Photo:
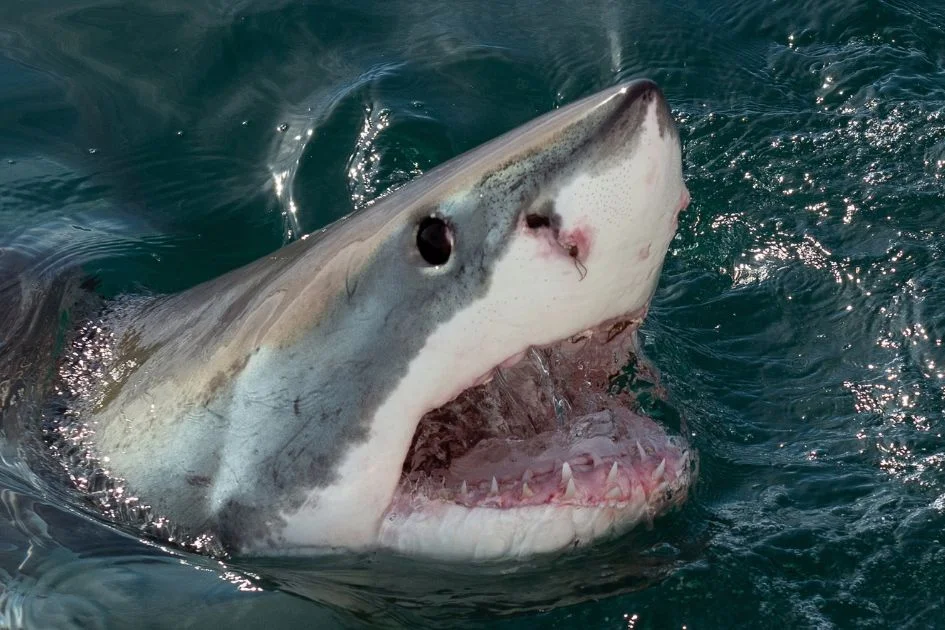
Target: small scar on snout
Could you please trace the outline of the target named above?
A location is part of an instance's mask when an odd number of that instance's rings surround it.
[[[568,255],[572,258],[580,275],[580,280],[583,280],[587,275],[587,268],[579,258],[580,251],[577,245],[572,244],[567,247]]]
[[[300,397],[296,397],[293,402],[293,410],[295,415],[298,416],[300,415]]]

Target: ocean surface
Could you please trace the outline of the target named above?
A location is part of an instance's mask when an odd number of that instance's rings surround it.
[[[175,292],[247,263],[354,210],[438,164],[536,116],[620,81],[646,75],[661,84],[678,119],[692,204],[682,217],[641,339],[664,392],[654,412],[684,420],[702,463],[697,489],[683,510],[617,540],[572,554],[505,565],[450,565],[376,554],[307,560],[225,561],[182,553],[107,524],[79,507],[21,458],[10,432],[41,430],[41,418],[4,418],[0,452],[0,626],[16,628],[316,628],[405,627],[576,628],[945,628],[945,2],[912,0],[588,0],[321,2],[269,0],[4,0],[0,9],[0,287],[17,281],[36,306],[35,326],[55,329],[60,314],[41,299],[70,268],[97,278],[101,294]],[[37,347],[9,325],[0,332],[0,393],[31,375],[13,354],[28,352],[33,370],[52,368],[55,345]],[[0,321],[9,324],[15,304],[0,304]]]

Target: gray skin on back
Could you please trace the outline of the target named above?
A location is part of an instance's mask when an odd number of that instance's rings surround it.
[[[330,485],[345,451],[365,440],[375,411],[393,390],[434,329],[488,291],[494,262],[501,256],[522,213],[554,214],[546,194],[631,144],[657,88],[651,82],[632,83],[628,94],[548,135],[542,118],[440,167],[357,214],[240,269],[176,295],[157,298],[123,297],[107,308],[94,335],[80,335],[72,357],[83,355],[83,345],[102,362],[104,377],[94,388],[78,389],[69,406],[94,432],[91,449],[113,476],[127,480],[126,494],[136,495],[190,536],[208,533],[219,537],[226,547],[239,548],[243,540],[264,540],[279,533],[279,512],[297,510],[311,489]],[[436,215],[447,221],[456,236],[450,263],[438,269],[426,263],[416,249],[417,226],[424,218]],[[256,364],[250,387],[237,388],[235,382],[262,348],[278,359]],[[244,454],[235,470],[223,457],[227,444],[242,445]],[[214,481],[227,474],[235,481],[226,497],[212,496]],[[675,133],[670,112],[663,105],[660,130]]]

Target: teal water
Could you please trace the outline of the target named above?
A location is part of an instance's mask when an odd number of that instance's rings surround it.
[[[76,265],[99,278],[102,293],[176,291],[239,266],[343,215],[451,157],[561,104],[631,77],[647,76],[661,83],[679,119],[692,204],[681,220],[643,336],[646,354],[659,371],[667,412],[684,418],[702,458],[699,486],[685,510],[614,542],[572,555],[490,567],[445,565],[378,555],[299,561],[225,562],[183,554],[116,529],[78,508],[25,464],[9,433],[31,428],[6,414],[0,466],[0,623],[4,627],[254,627],[753,628],[945,628],[945,3],[902,0],[812,1],[687,0],[470,2],[88,1],[9,2],[0,8],[0,289],[23,277],[36,305],[52,278]],[[24,342],[7,327],[0,334],[0,392],[36,373],[53,345],[14,361]],[[37,306],[36,326],[56,327],[57,310]],[[0,322],[8,324],[13,305],[0,304]]]

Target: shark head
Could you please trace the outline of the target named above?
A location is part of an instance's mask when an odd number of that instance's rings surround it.
[[[178,295],[125,311],[113,326],[120,351],[137,357],[136,368],[97,400],[93,449],[137,495],[190,533],[215,532],[240,553],[269,555],[381,547],[436,557],[490,559],[553,551],[621,532],[684,501],[693,477],[693,458],[683,439],[631,411],[625,394],[611,392],[610,380],[628,360],[636,330],[653,295],[679,213],[690,201],[681,173],[680,141],[664,96],[653,82],[641,80],[614,87],[549,113],[433,170],[371,206],[254,264]]]

